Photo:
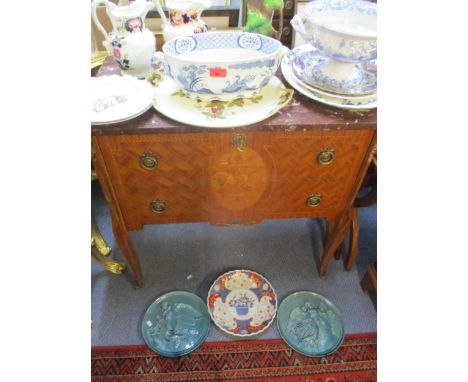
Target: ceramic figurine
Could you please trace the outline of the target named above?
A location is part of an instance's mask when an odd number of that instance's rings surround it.
[[[165,4],[168,9],[169,17],[169,21],[166,17],[159,0],[154,0],[155,4],[163,23],[163,37],[166,42],[173,38],[190,35],[198,33],[206,32],[208,28],[204,22],[200,19],[200,16],[203,11],[211,6],[210,0],[166,0]]]
[[[144,20],[148,11],[154,8],[154,2],[145,0],[136,0],[125,6],[118,6],[108,0],[92,0],[92,18],[100,32],[105,36],[105,40],[103,44],[122,70],[122,74],[128,74],[140,78],[144,77],[151,73],[152,69],[151,65],[153,56],[156,49],[156,41],[153,33],[145,27]],[[107,14],[112,22],[113,30],[108,34],[97,18],[96,9],[98,5],[105,5]]]
[[[275,38],[279,40],[281,38],[282,24],[282,12],[284,5],[284,0],[247,0],[247,21],[245,27],[245,31],[249,32],[258,33]],[[272,20],[275,10],[280,10],[280,27],[278,32],[273,27]]]

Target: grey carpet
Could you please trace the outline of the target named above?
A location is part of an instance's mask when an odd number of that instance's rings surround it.
[[[143,230],[130,233],[143,270],[144,286],[140,289],[133,288],[130,270],[121,275],[113,275],[92,261],[92,346],[103,346],[139,344],[144,343],[141,333],[141,322],[146,309],[159,295],[172,290],[185,290],[196,294],[205,300],[211,283],[221,274],[231,269],[251,269],[265,276],[275,289],[279,302],[290,293],[300,290],[310,290],[322,294],[336,304],[343,316],[346,334],[376,331],[376,310],[372,299],[360,289],[360,280],[368,266],[376,261],[376,206],[360,209],[360,242],[356,264],[351,272],[345,272],[342,261],[332,260],[328,269],[326,281],[318,277],[319,256],[322,252],[325,229],[324,219],[295,219],[266,221],[256,226],[233,228],[216,227],[202,223],[146,226]],[[113,249],[111,257],[117,260],[125,261],[115,242],[111,228],[109,213],[98,184],[92,183],[92,209],[107,244]],[[239,339],[228,335],[212,325],[207,341],[229,341]],[[275,324],[256,338],[280,338]]]

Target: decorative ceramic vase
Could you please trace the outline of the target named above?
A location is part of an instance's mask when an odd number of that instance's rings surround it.
[[[295,15],[291,21],[293,28],[325,56],[326,60],[320,66],[315,68],[313,75],[323,83],[343,84],[344,86],[361,83],[363,74],[355,64],[376,59],[377,53],[377,30],[376,26],[377,14],[376,4],[361,0],[315,0],[305,5],[303,16]]]
[[[129,5],[125,6],[118,6],[107,0],[92,0],[92,17],[97,27],[105,37],[103,44],[109,53],[122,70],[122,74],[128,74],[140,78],[147,76],[152,70],[151,63],[156,47],[156,41],[153,33],[145,27],[144,20],[148,11],[154,7],[154,2],[145,0],[136,0]],[[107,14],[111,20],[113,28],[112,32],[108,34],[97,18],[96,9],[98,5],[105,5]]]
[[[193,34],[206,32],[208,28],[204,22],[200,19],[201,14],[203,10],[209,8],[211,4],[210,0],[166,0],[165,4],[168,9],[169,17],[169,21],[166,17],[159,0],[154,0],[155,4],[163,23],[163,37],[166,42],[174,38]]]

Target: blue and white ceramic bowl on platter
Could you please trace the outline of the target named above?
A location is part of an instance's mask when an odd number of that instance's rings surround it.
[[[197,295],[183,291],[174,291],[165,294],[160,297],[150,305],[145,314],[142,324],[142,331],[143,337],[147,345],[154,351],[162,356],[173,357],[185,355],[191,352],[197,348],[204,342],[208,335],[210,327],[210,317],[205,303]]]
[[[362,0],[313,0],[305,6],[302,15],[295,15],[291,22],[294,29],[307,41],[327,57],[327,62],[319,67],[312,75],[316,76],[318,81],[325,82],[343,83],[346,87],[353,83],[359,82],[359,76],[363,74],[357,69],[355,64],[377,59],[377,4]]]
[[[316,293],[308,291],[299,291],[288,296],[282,301],[278,310],[277,325],[281,336],[289,346],[298,352],[307,356],[316,357],[321,357],[332,353],[338,349],[344,338],[344,327],[340,312],[335,305],[324,297]]]
[[[260,34],[239,32],[209,32],[187,36],[174,38],[163,45],[163,53],[159,52],[156,55],[157,59],[164,62],[165,72],[177,82],[190,97],[206,100],[219,100],[226,101],[238,98],[249,98],[255,95],[263,86],[267,85],[279,66],[283,55],[289,50],[278,41]]]

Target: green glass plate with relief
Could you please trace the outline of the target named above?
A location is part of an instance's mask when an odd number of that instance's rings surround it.
[[[220,128],[244,126],[259,122],[273,115],[291,101],[294,91],[286,88],[278,78],[273,76],[268,84],[261,89],[257,94],[250,98],[240,98],[229,101],[213,100],[200,100],[188,97],[179,85],[169,76],[165,75],[155,88],[155,97],[153,103],[154,108],[162,114],[171,119],[184,124],[195,126],[213,128]]]
[[[291,348],[304,355],[312,357],[321,357],[335,352],[340,346],[344,338],[344,328],[342,318],[340,312],[334,304],[324,297],[316,293],[308,291],[300,291],[287,296],[280,304],[277,314],[277,324],[280,335]]]

